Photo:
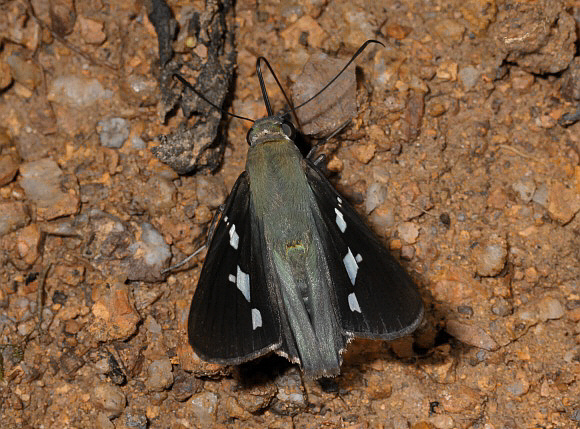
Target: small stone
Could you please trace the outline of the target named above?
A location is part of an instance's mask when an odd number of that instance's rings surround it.
[[[132,410],[130,411],[126,411],[120,420],[119,424],[117,429],[146,429],[150,426],[146,415],[139,411]]]
[[[484,242],[480,243],[476,246],[472,255],[474,261],[476,265],[476,271],[478,275],[486,277],[492,277],[498,275],[503,269],[507,260],[507,243],[505,239],[496,235],[493,235]]]
[[[49,92],[47,97],[49,101],[77,106],[89,106],[99,101],[111,98],[113,94],[112,91],[104,89],[98,80],[94,78],[79,77],[75,75],[64,75],[54,79],[50,85]]]
[[[156,79],[152,76],[144,76],[135,74],[131,74],[122,79],[121,84],[121,88],[122,94],[126,95],[127,101],[140,107],[146,107],[155,105],[158,100],[158,88]]]
[[[278,392],[271,405],[270,409],[274,412],[281,415],[295,415],[302,411],[307,407],[307,403],[299,371],[295,368],[291,368],[286,373],[281,375],[276,378],[275,383],[278,388]]]
[[[198,378],[195,377],[180,369],[176,374],[174,378],[174,382],[171,391],[175,399],[179,402],[184,402],[190,398],[193,395],[202,391],[203,389],[204,382]]]
[[[506,386],[506,390],[510,393],[515,396],[521,396],[527,393],[530,387],[529,382],[526,381],[528,380],[518,380]]]
[[[402,222],[397,229],[399,236],[402,240],[408,244],[416,244],[419,234],[419,226],[412,222]]]
[[[439,414],[430,418],[430,423],[437,429],[452,429],[456,426],[455,425],[454,419],[450,416],[445,414]]]
[[[238,402],[242,408],[251,413],[256,413],[265,409],[271,402],[277,393],[276,386],[271,383],[264,384],[260,383],[247,388],[240,391],[237,397]]]
[[[42,232],[37,224],[31,224],[19,230],[17,236],[17,248],[19,256],[26,265],[31,266],[36,261],[40,254],[40,247],[42,239]]]
[[[564,225],[571,221],[577,212],[580,211],[580,193],[575,189],[566,187],[565,185],[559,182],[554,182],[550,188],[549,193],[549,201],[547,209],[551,218]]]
[[[536,186],[534,180],[529,177],[524,177],[512,184],[512,188],[518,195],[521,200],[525,203],[527,203],[531,201],[534,194],[536,190]]]
[[[456,81],[458,72],[458,64],[454,62],[445,61],[439,65],[436,71],[436,77],[443,81]]]
[[[367,384],[366,385],[369,398],[373,400],[382,400],[387,398],[391,396],[393,388],[393,386],[388,380],[385,375],[385,374],[373,371],[369,373],[365,376]]]
[[[212,427],[214,422],[215,422],[218,405],[218,397],[215,393],[205,391],[194,395],[187,403],[187,406],[192,415],[202,424],[202,427]]]
[[[462,414],[475,409],[482,404],[482,402],[486,400],[484,395],[479,390],[457,383],[443,387],[438,393],[439,400],[445,412],[453,414]]]
[[[41,219],[50,220],[63,216],[76,214],[80,207],[80,199],[78,195],[78,183],[75,177],[70,175],[65,175],[55,161],[49,158],[45,158],[37,161],[28,162],[21,165],[19,183],[24,190],[28,199],[35,203],[37,207],[37,214]]]
[[[411,27],[401,25],[397,23],[392,23],[388,22],[384,29],[385,34],[390,38],[398,40],[402,40],[408,36],[412,31]]]
[[[100,382],[94,387],[92,394],[92,400],[95,405],[104,412],[109,419],[120,416],[126,405],[126,398],[121,388],[105,382]]]
[[[151,281],[158,281],[163,278],[162,271],[169,263],[171,256],[171,251],[169,246],[165,241],[162,235],[149,223],[141,223],[140,239],[130,245],[128,249],[130,253],[127,275],[128,279],[132,280]]]
[[[0,158],[0,187],[5,185],[9,183],[13,180],[15,176],[18,171],[20,165],[15,156],[9,155],[2,155]]]
[[[151,391],[161,391],[170,387],[174,380],[172,369],[172,365],[168,357],[154,361],[150,364],[147,370],[148,376],[146,383],[147,388]]]
[[[446,330],[449,334],[465,344],[471,345],[489,351],[495,350],[499,347],[495,340],[480,327],[456,320],[449,320],[446,325]]]
[[[376,144],[370,143],[371,144],[357,145],[354,151],[354,155],[357,160],[362,163],[365,164],[369,163],[373,158],[375,154],[376,150]]]
[[[97,131],[99,135],[99,140],[102,146],[117,149],[122,147],[124,143],[128,139],[130,132],[130,125],[128,121],[123,118],[115,117],[99,121],[97,124]]]
[[[455,20],[443,18],[434,25],[434,29],[437,35],[443,40],[447,43],[458,43],[462,41],[465,30],[465,26]]]
[[[549,297],[543,297],[537,304],[538,315],[539,319],[543,321],[561,319],[564,315],[565,311],[563,306],[560,301],[555,298]]]
[[[99,412],[96,419],[96,428],[99,429],[115,429],[115,426],[110,420],[106,413],[102,412]]]
[[[401,249],[401,258],[407,260],[412,260],[415,255],[416,251],[414,246],[410,245],[403,245]]]
[[[372,212],[370,216],[370,221],[377,229],[377,231],[383,231],[389,229],[393,227],[395,223],[395,217],[394,212],[391,207],[386,207],[385,205],[381,205]]]
[[[463,67],[459,72],[458,76],[463,86],[466,91],[472,90],[476,85],[480,79],[481,73],[478,69],[472,66]]]
[[[507,193],[501,188],[497,188],[492,190],[487,200],[487,206],[497,209],[503,209],[507,206],[508,198]]]
[[[143,139],[142,139],[138,136],[132,136],[130,140],[131,142],[131,146],[133,149],[140,150],[144,149],[148,146],[147,145]]]
[[[387,194],[387,189],[385,185],[375,182],[368,187],[365,202],[365,209],[367,214],[369,214],[385,201]]]
[[[4,235],[26,225],[30,220],[28,212],[28,208],[23,202],[0,202],[0,236]]]
[[[446,107],[443,103],[433,102],[428,105],[427,109],[427,113],[432,117],[438,117],[442,115],[446,112],[447,108]]]
[[[580,100],[580,57],[576,57],[570,64],[568,70],[565,71],[562,76],[562,84],[560,92],[562,96],[570,100]]]
[[[60,356],[59,361],[59,368],[65,375],[69,377],[73,377],[78,369],[79,369],[84,365],[84,361],[78,356],[71,352],[65,352]]]
[[[525,72],[526,71],[515,71],[511,74],[511,78],[512,88],[516,90],[523,91],[527,90],[534,84],[535,78],[533,74]]]
[[[106,39],[106,34],[104,31],[104,23],[89,19],[84,17],[81,14],[78,18],[78,23],[80,27],[80,34],[84,41],[87,43],[95,45],[101,45]]]
[[[89,331],[96,341],[103,341],[124,340],[133,335],[137,328],[140,317],[129,297],[129,293],[127,285],[122,281],[114,281],[105,285],[97,293],[97,297],[93,306],[92,311],[95,317],[94,321],[89,327]]]
[[[197,201],[213,210],[223,204],[227,196],[227,190],[223,181],[223,179],[221,179],[216,176],[196,176],[195,189],[196,193],[195,196]]]
[[[547,185],[543,184],[537,187],[532,198],[532,201],[546,208],[548,201],[549,189]]]

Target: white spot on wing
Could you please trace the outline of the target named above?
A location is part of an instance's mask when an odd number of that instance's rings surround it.
[[[342,199],[339,197],[337,197],[337,200],[339,204],[342,204]]]
[[[252,311],[252,320],[253,330],[257,329],[257,328],[262,326],[262,321],[261,314],[259,310],[255,308],[254,308],[250,311]]]
[[[359,254],[357,254],[355,258],[356,262],[358,263],[362,262],[363,259],[361,255]]]
[[[235,230],[235,225],[232,225],[230,229],[229,230],[230,240],[230,244],[234,249],[238,249],[239,237]]]
[[[249,274],[244,273],[238,265],[237,270],[236,283],[237,287],[242,293],[247,301],[250,302],[250,281]]]
[[[349,306],[352,312],[357,312],[362,313],[360,308],[359,304],[355,295],[355,293],[352,293],[348,295],[348,300]]]
[[[347,271],[347,273],[349,277],[352,284],[353,285],[355,284],[358,267],[357,261],[355,259],[350,249],[351,248],[348,248],[348,252],[344,258],[343,257],[343,262]]]
[[[343,232],[345,231],[347,226],[342,213],[336,208],[335,207],[336,219],[335,221],[341,232],[345,233]]]
[[[227,225],[228,223],[228,216],[224,216],[224,221]]]
[[[236,276],[235,276],[232,274],[231,273],[228,277],[228,280],[233,283],[235,284],[236,282]]]

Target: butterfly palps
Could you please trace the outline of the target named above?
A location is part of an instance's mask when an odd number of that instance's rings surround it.
[[[343,351],[352,337],[392,339],[411,333],[421,321],[423,310],[421,298],[412,280],[345,199],[340,195],[312,161],[303,157],[294,143],[292,124],[270,112],[270,116],[256,121],[248,134],[249,146],[245,170],[238,178],[225,204],[225,208],[213,234],[190,309],[188,325],[190,343],[201,358],[207,361],[225,364],[239,364],[273,351],[300,365],[307,376],[314,378],[339,374]]]

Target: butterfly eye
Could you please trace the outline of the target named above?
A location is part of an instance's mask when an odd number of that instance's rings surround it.
[[[289,122],[284,121],[281,126],[283,132],[289,139],[294,140],[295,134],[296,134],[294,126]]]

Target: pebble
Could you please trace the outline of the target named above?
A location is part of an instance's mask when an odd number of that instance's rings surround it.
[[[495,340],[480,327],[456,320],[448,320],[446,326],[446,331],[452,336],[463,343],[477,347],[489,351],[495,350],[499,347]]]
[[[82,15],[78,15],[78,24],[80,28],[80,34],[85,43],[96,45],[100,45],[107,39],[106,34],[104,30],[104,23],[83,17]]]
[[[129,280],[148,281],[160,281],[163,277],[161,272],[169,263],[171,256],[171,251],[169,246],[165,241],[162,235],[149,223],[142,223],[140,226],[139,240],[131,244],[128,249],[131,255],[128,265],[127,275]]]
[[[125,395],[120,387],[104,382],[99,382],[94,388],[92,394],[92,400],[96,407],[97,407],[103,411],[109,419],[120,416],[126,405],[126,399]]]
[[[149,426],[147,416],[141,412],[132,410],[130,411],[126,411],[120,420],[119,424],[116,429],[147,429]]]
[[[13,180],[15,176],[18,171],[20,165],[15,156],[7,154],[0,156],[0,187],[5,185],[9,183]]]
[[[26,225],[30,220],[28,206],[21,202],[0,202],[0,236],[16,230]]]
[[[124,96],[126,96],[127,101],[140,107],[147,107],[155,105],[158,100],[158,85],[157,81],[153,76],[149,77],[135,74],[129,74],[126,78],[122,79],[120,88]]]
[[[171,391],[176,401],[180,402],[184,402],[190,398],[191,396],[200,392],[203,390],[204,383],[202,379],[197,378],[190,374],[182,370],[178,370],[174,377],[174,382]]]
[[[538,316],[541,321],[554,320],[559,319],[563,317],[565,312],[564,306],[562,305],[558,299],[551,297],[543,297],[537,302],[536,306],[538,312]]]
[[[151,362],[147,370],[148,376],[146,380],[146,386],[151,391],[162,391],[170,387],[173,383],[174,379],[172,369],[172,365],[168,357]]]
[[[547,209],[551,218],[564,225],[571,221],[577,212],[580,211],[580,192],[572,188],[570,188],[559,182],[555,182],[550,186]]]
[[[287,372],[277,377],[275,383],[278,388],[278,392],[272,402],[270,410],[277,414],[284,415],[295,415],[304,410],[307,406],[306,398],[298,368],[290,368]]]
[[[512,184],[512,188],[523,202],[527,203],[531,201],[534,195],[536,190],[536,186],[534,180],[530,177],[524,177]]]
[[[131,146],[133,149],[140,150],[144,149],[148,146],[147,145],[143,139],[142,139],[138,136],[132,136],[130,140],[131,142]]]
[[[358,145],[354,148],[353,153],[355,158],[361,163],[366,164],[370,162],[374,158],[377,147],[375,143],[366,144]]]
[[[39,226],[36,224],[32,224],[23,228],[18,231],[16,240],[18,253],[21,261],[28,266],[31,266],[36,261],[40,254],[42,237],[42,233]]]
[[[511,75],[511,84],[513,89],[520,91],[525,91],[529,89],[535,82],[535,78],[533,74],[520,70],[515,70]]]
[[[510,393],[515,396],[521,396],[527,393],[530,387],[529,382],[526,381],[528,380],[518,380],[506,386],[506,390]]]
[[[112,281],[103,286],[97,293],[97,297],[92,307],[92,312],[95,317],[93,323],[87,328],[96,341],[104,341],[125,340],[135,333],[140,317],[136,311],[130,298],[128,288],[123,281]]]
[[[370,216],[370,221],[377,229],[377,231],[381,231],[392,228],[395,223],[395,215],[393,209],[389,207],[382,205],[375,209]]]
[[[49,101],[81,107],[85,107],[94,104],[99,101],[109,99],[113,96],[113,92],[104,88],[97,79],[93,78],[80,77],[76,75],[64,75],[56,78],[50,83],[47,97]]]
[[[454,419],[450,416],[445,414],[440,414],[434,416],[430,418],[430,423],[437,429],[452,429],[456,426],[455,425]]]
[[[97,130],[99,137],[100,144],[105,147],[117,149],[122,147],[124,143],[128,138],[130,133],[130,124],[125,118],[115,117],[99,121],[97,124]]]
[[[196,200],[204,205],[214,209],[223,204],[227,196],[227,192],[228,192],[222,179],[216,176],[203,176],[200,175],[196,176],[195,189],[196,195],[195,193]]]
[[[28,199],[36,204],[38,218],[39,217],[46,220],[51,220],[63,216],[76,214],[79,210],[80,206],[80,199],[78,195],[78,184],[74,176],[65,175],[56,162],[48,157],[40,160],[25,163],[20,166],[20,175],[19,184],[24,190]]]
[[[20,55],[12,55],[4,56],[4,61],[10,68],[10,72],[13,79],[20,84],[31,91],[35,89],[38,85],[42,83],[42,72],[38,66],[32,61],[27,61],[19,56]]]
[[[397,229],[399,236],[402,240],[408,244],[416,244],[419,234],[419,226],[412,222],[404,222],[399,225]]]
[[[368,215],[372,212],[385,201],[387,194],[387,187],[377,182],[373,182],[367,189],[365,201],[365,210]]]
[[[436,33],[439,37],[447,42],[458,43],[462,41],[465,30],[465,26],[456,20],[443,18],[434,25],[434,29]]]
[[[472,255],[476,266],[476,271],[478,275],[486,277],[492,277],[498,275],[503,269],[507,260],[507,244],[506,239],[493,234],[484,242],[477,245],[474,250]]]
[[[392,393],[393,387],[392,383],[386,378],[385,374],[373,371],[365,375],[366,385],[368,389],[367,393],[366,393],[371,400],[382,400],[390,397]]]
[[[193,395],[191,399],[187,402],[187,406],[192,415],[201,423],[201,427],[212,427],[215,420],[218,406],[218,397],[215,393],[205,391]]]
[[[251,413],[256,413],[266,408],[277,394],[277,390],[276,386],[270,383],[261,383],[257,384],[253,384],[249,387],[239,391],[237,398],[238,402],[243,409]]]
[[[481,73],[476,67],[470,66],[466,66],[461,69],[458,74],[459,79],[463,86],[466,91],[468,91],[474,88],[480,79]]]
[[[580,57],[576,57],[570,64],[568,69],[563,73],[562,80],[562,85],[560,91],[563,97],[569,100],[580,100]]]
[[[110,420],[106,413],[102,412],[99,412],[96,419],[96,428],[99,429],[115,429],[115,426]]]

